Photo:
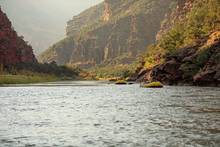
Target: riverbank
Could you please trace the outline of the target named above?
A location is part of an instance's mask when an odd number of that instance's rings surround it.
[[[68,67],[66,66],[60,66],[56,65],[56,63],[45,64],[35,63],[20,63],[20,64],[4,66],[0,64],[0,85],[9,84],[26,84],[37,83],[52,82],[68,80],[76,80],[81,79],[79,74],[81,73],[80,69]]]
[[[9,74],[5,75],[0,75],[0,85],[9,84],[24,84],[37,83],[48,82],[52,82],[62,80],[61,78],[51,75],[44,74],[30,75],[12,75]]]

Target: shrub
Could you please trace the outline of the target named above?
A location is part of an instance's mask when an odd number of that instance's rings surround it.
[[[198,41],[199,42],[208,36],[212,31],[220,29],[220,1],[218,0],[195,0],[194,2],[193,0],[193,5],[192,10],[188,12],[182,20],[177,21],[172,25],[171,29],[166,32],[161,38],[156,45],[152,45],[148,47],[147,54],[146,54],[144,59],[146,68],[151,68],[154,66],[163,62],[165,57],[169,55],[175,54],[178,49],[187,46],[191,46],[198,45]],[[205,52],[201,52],[195,62],[200,66],[209,58],[209,54],[211,54],[207,51],[203,51]],[[172,21],[170,20],[165,20],[165,22],[168,21]]]
[[[54,76],[45,74],[42,74],[32,73],[32,75],[0,75],[0,85],[5,84],[24,84],[33,83],[46,82],[50,82],[58,80],[58,78]]]
[[[124,85],[128,83],[124,80],[119,80],[114,83],[118,85]]]
[[[163,84],[159,82],[152,82],[148,84],[146,84],[142,87],[147,88],[162,88],[163,86]]]
[[[199,51],[199,53],[196,59],[196,65],[197,65],[202,68],[205,63],[207,62],[211,55],[211,54],[210,50],[206,49],[201,50],[203,51]]]

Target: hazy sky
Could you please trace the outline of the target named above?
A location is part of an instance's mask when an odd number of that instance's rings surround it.
[[[75,15],[76,15],[86,9],[103,1],[104,0],[0,0],[0,4],[3,10],[8,16],[12,22],[15,29],[19,34],[24,36],[25,40],[29,41],[34,48],[36,54],[47,48],[54,43],[61,39],[65,36],[65,32],[66,22],[71,19]]]

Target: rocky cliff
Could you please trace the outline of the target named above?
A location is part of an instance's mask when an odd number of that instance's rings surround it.
[[[7,65],[11,65],[19,63],[32,62],[36,62],[35,55],[34,57],[33,51],[31,46],[27,44],[28,43],[24,41],[22,36],[18,36],[15,30],[14,30],[10,21],[7,17],[5,13],[2,12],[1,7],[0,10],[0,64]]]
[[[176,8],[172,11],[168,13],[164,21],[158,34],[158,41],[156,44],[149,47],[143,63],[141,67],[137,69],[136,74],[132,77],[140,81],[160,81],[166,84],[185,84],[207,86],[220,86],[220,0],[179,0]]]
[[[193,46],[185,48],[179,49],[177,53],[176,54],[171,56],[167,56],[165,60],[165,63],[155,66],[149,74],[148,72],[148,79],[146,80],[157,81],[161,81],[164,83],[172,85],[175,84],[185,84],[207,86],[220,86],[220,32],[215,32],[211,34],[210,33],[209,39],[203,42],[201,46]],[[213,39],[210,37],[215,36],[215,38],[211,43],[207,43]]]
[[[185,18],[187,13],[193,8],[193,1],[195,0],[176,0],[174,5],[176,5],[177,6],[172,9],[170,9],[170,10],[166,15],[162,23],[161,22],[161,27],[157,34],[156,39],[159,40],[161,39],[162,35],[163,35],[171,29],[175,24],[179,22],[184,21]]]
[[[72,36],[76,36],[80,29],[82,29],[82,28],[92,24],[98,21],[102,17],[104,9],[104,4],[102,3],[88,9],[84,11],[78,15],[73,17],[72,19],[67,22],[66,32],[66,36],[70,37]]]
[[[105,0],[104,2],[83,12],[68,22],[67,29],[67,35],[68,43],[59,43],[54,45],[47,51],[40,56],[40,60],[43,62],[49,62],[53,60],[60,64],[64,64],[69,63],[86,67],[105,63],[109,63],[116,58],[120,56],[125,55],[134,59],[135,60],[136,55],[140,54],[141,52],[145,50],[146,46],[155,42],[155,37],[160,27],[161,22],[164,18],[165,14],[168,12],[172,2],[172,0],[167,0],[166,2],[163,0]]]

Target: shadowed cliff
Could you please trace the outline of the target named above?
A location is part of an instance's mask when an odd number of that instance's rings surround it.
[[[35,56],[34,56],[32,47],[26,42],[24,40],[22,36],[18,36],[16,32],[13,28],[10,21],[4,12],[3,12],[0,7],[0,64],[7,65],[13,65],[19,63],[32,63],[36,62]]]

